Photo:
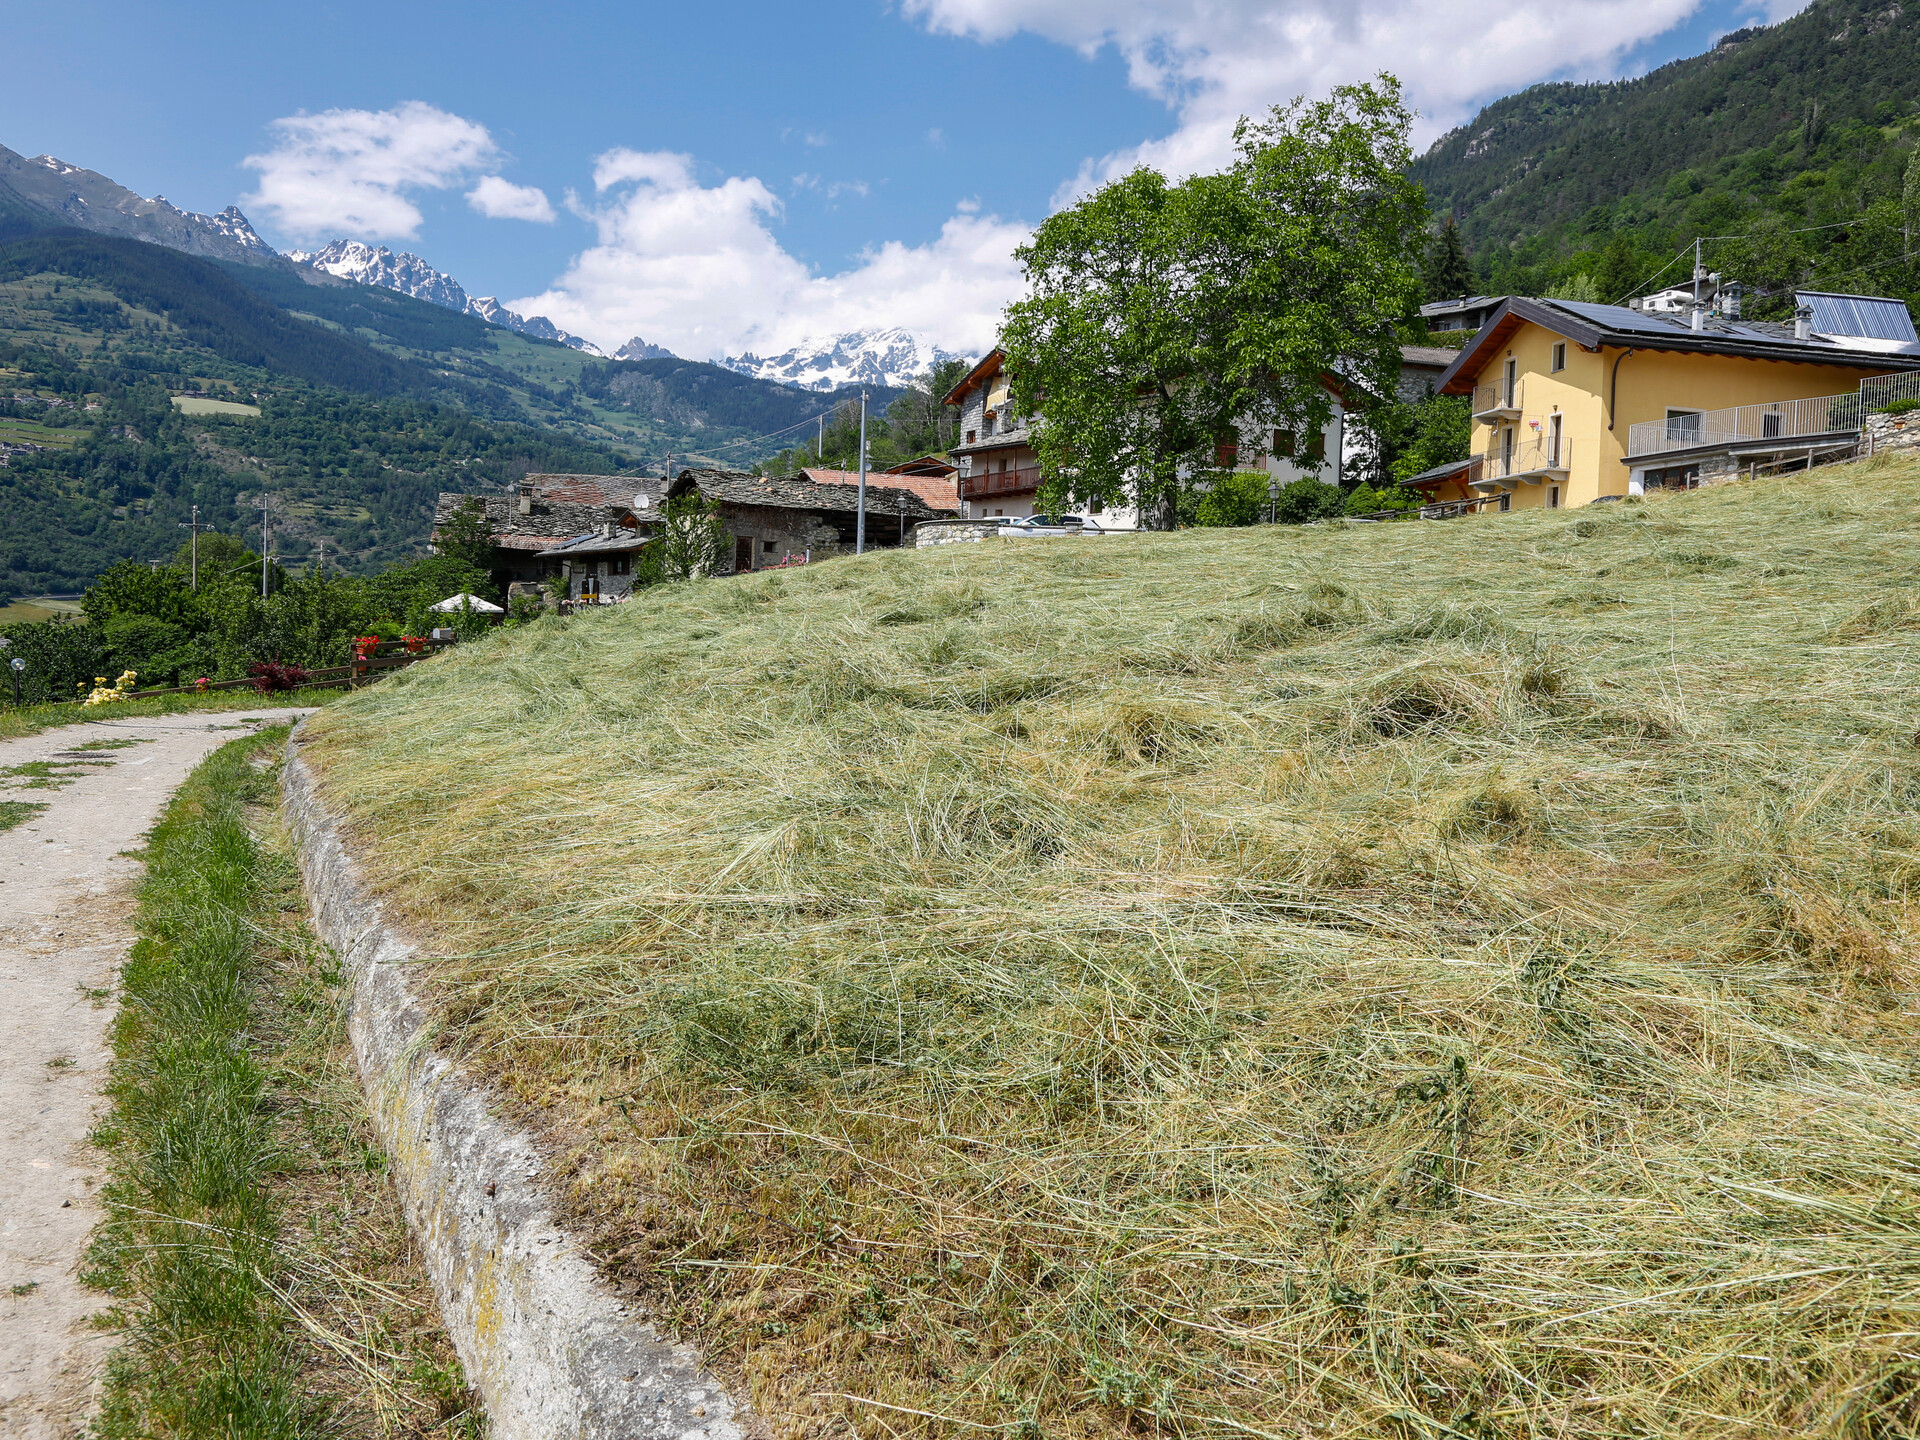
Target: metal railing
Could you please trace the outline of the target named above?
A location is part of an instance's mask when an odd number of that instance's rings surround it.
[[[1920,400],[1920,372],[1907,372],[1869,378],[1862,381],[1858,394],[1863,412],[1870,413],[1883,409],[1888,405],[1901,400]]]
[[[1498,410],[1519,410],[1521,406],[1523,386],[1520,379],[1516,378],[1512,383],[1500,382],[1475,386],[1471,414],[1478,415]]]
[[[1628,457],[1651,456],[1713,445],[1733,445],[1852,431],[1860,427],[1866,381],[1862,384],[1862,393],[1778,401],[1672,416],[1665,420],[1641,422],[1629,427]]]
[[[1570,468],[1574,445],[1570,437],[1550,435],[1516,445],[1510,455],[1502,451],[1495,451],[1475,458],[1480,461],[1479,472],[1473,479],[1504,479],[1516,476],[1564,471]]]

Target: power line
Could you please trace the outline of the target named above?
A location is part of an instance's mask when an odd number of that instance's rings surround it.
[[[1617,305],[1645,291],[1646,287],[1685,256],[1687,249],[1710,242],[1764,239],[1764,235],[1749,232],[1743,235],[1697,236],[1687,242],[1675,256],[1619,299],[1610,303]],[[1861,223],[1865,216],[1857,216],[1852,219],[1820,225],[1765,232],[1776,235],[1789,235],[1815,233],[1826,230],[1844,228]]]

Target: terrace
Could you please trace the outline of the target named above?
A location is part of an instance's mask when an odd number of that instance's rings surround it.
[[[1849,441],[1858,434],[1865,406],[1859,393],[1752,404],[1707,411],[1670,410],[1665,419],[1638,423],[1629,427],[1628,460],[1706,450],[1739,449],[1773,450],[1790,441],[1815,445]]]

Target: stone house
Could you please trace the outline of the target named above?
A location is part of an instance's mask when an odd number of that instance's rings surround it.
[[[534,593],[557,575],[568,575],[572,596],[617,595],[631,588],[633,558],[653,532],[667,486],[665,477],[529,474],[511,495],[442,492],[437,501],[434,530],[436,537],[458,507],[469,500],[480,501],[493,536],[494,550],[487,568],[503,594]]]
[[[853,553],[857,537],[858,485],[826,483],[798,477],[765,477],[746,472],[691,468],[680,471],[667,494],[671,499],[695,492],[716,505],[732,538],[732,555],[726,573],[736,573]],[[866,543],[873,548],[889,548],[908,542],[914,524],[940,515],[915,492],[895,485],[881,485],[872,473],[868,474]]]

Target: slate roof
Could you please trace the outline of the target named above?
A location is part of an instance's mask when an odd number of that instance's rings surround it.
[[[858,485],[825,484],[798,477],[763,477],[751,473],[692,468],[681,471],[672,488],[677,493],[692,485],[708,500],[729,504],[833,513],[852,514],[858,510]],[[905,515],[918,519],[939,518],[919,495],[901,487],[876,484],[870,471],[867,492],[868,514]]]
[[[631,553],[644,547],[652,538],[651,534],[638,531],[617,529],[609,536],[595,532],[583,535],[546,547],[544,554],[569,556]]]
[[[568,474],[536,474],[527,476],[529,513],[520,513],[520,494],[440,493],[433,522],[436,534],[463,501],[480,500],[498,549],[541,552],[560,542],[598,532],[603,525],[619,523],[624,516],[648,519],[663,502],[667,483],[664,476],[603,476]],[[635,504],[640,496],[648,498],[646,507]]]

